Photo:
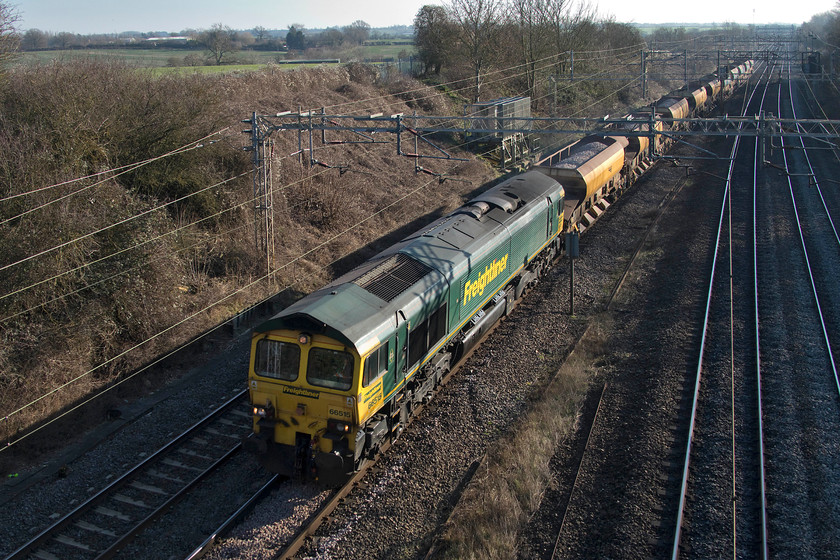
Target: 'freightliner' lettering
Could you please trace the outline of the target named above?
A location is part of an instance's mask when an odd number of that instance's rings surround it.
[[[507,261],[510,254],[507,254],[500,259],[494,259],[494,261],[485,267],[484,271],[480,273],[475,281],[466,281],[464,288],[463,306],[465,305],[474,297],[483,295],[485,288],[498,276],[506,269]]]
[[[296,387],[284,386],[283,389],[283,393],[315,399],[318,399],[320,394],[319,392],[303,388]]]

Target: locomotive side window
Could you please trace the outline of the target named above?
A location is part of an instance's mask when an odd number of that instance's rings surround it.
[[[307,370],[307,382],[312,385],[341,390],[348,390],[352,387],[353,373],[353,357],[347,352],[314,347],[309,352]]]
[[[447,304],[445,303],[435,311],[431,316],[429,320],[429,342],[428,347],[430,348],[439,341],[446,334]]]
[[[387,341],[368,356],[365,363],[363,383],[364,387],[368,387],[372,382],[387,371],[388,367],[389,343]]]
[[[408,363],[413,365],[423,357],[428,351],[433,346],[446,334],[446,312],[447,306],[445,303],[437,309],[425,320],[409,333],[409,359]]]
[[[257,341],[254,369],[256,375],[289,381],[297,380],[300,361],[300,348],[297,344],[265,339]]]
[[[427,343],[428,327],[428,318],[416,326],[409,334],[409,355],[408,364],[412,365],[421,359],[428,349]]]

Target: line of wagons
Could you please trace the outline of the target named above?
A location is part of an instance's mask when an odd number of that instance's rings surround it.
[[[418,405],[428,400],[445,374],[496,321],[511,312],[520,296],[539,279],[562,251],[564,234],[570,227],[584,227],[603,209],[600,205],[616,196],[650,165],[652,153],[666,150],[667,137],[656,133],[653,142],[646,136],[621,136],[621,131],[648,131],[651,121],[659,132],[684,125],[678,120],[708,112],[719,95],[728,95],[753,70],[752,60],[731,68],[722,79],[715,77],[678,95],[663,97],[651,107],[660,120],[651,120],[651,109],[630,113],[624,122],[612,125],[615,134],[587,136],[540,161],[533,170],[513,176],[469,201],[462,207],[409,236],[258,326],[253,332],[249,370],[249,388],[254,417],[253,434],[244,443],[268,470],[332,485],[340,484],[399,435]]]
[[[610,124],[605,132],[616,131],[610,135],[600,134],[587,136],[544,158],[536,164],[536,169],[555,179],[565,187],[567,217],[570,224],[576,224],[581,231],[591,224],[606,208],[621,190],[630,185],[650,167],[654,154],[664,153],[673,141],[665,134],[642,135],[653,127],[659,133],[682,129],[688,125],[680,119],[705,116],[714,109],[720,96],[727,97],[752,73],[754,61],[748,60],[727,70],[722,80],[715,76],[710,76],[699,83],[662,98],[644,110],[637,110],[617,119],[623,121]],[[632,131],[635,135],[621,135]]]

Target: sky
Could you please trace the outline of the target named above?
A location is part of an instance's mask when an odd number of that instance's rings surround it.
[[[396,25],[411,25],[418,10],[423,4],[443,4],[443,0],[143,0],[2,0],[15,7],[21,16],[18,27],[23,30],[34,28],[58,33],[63,31],[82,34],[161,31],[176,32],[186,29],[206,29],[217,23],[236,29],[250,29],[259,26],[269,29],[286,29],[293,24],[302,24],[307,28],[342,27],[361,19],[375,28]],[[733,22],[741,24],[790,23],[798,24],[807,21],[815,14],[833,10],[837,5],[837,0],[799,0],[795,2],[766,0],[705,0],[701,2],[680,2],[661,0],[589,0],[598,7],[600,16],[613,16],[620,22],[647,23],[686,23]],[[697,9],[669,9],[669,6],[693,6]]]

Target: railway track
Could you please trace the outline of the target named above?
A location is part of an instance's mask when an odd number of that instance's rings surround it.
[[[831,442],[840,424],[840,383],[834,357],[832,335],[840,308],[831,279],[840,273],[837,236],[807,146],[798,138],[785,138],[774,149],[775,168],[785,170],[780,182],[761,166],[765,156],[753,145],[748,157],[738,158],[734,146],[727,193],[721,210],[716,259],[718,272],[712,264],[703,330],[688,424],[679,495],[670,557],[711,557],[758,558],[795,555],[818,556],[836,548],[826,533],[834,533],[823,513],[837,488],[831,481],[838,454]],[[776,83],[776,114],[796,114],[789,67],[786,80]]]
[[[64,559],[111,558],[146,529],[151,524],[227,461],[241,452],[241,439],[250,432],[250,406],[247,396],[247,391],[243,391],[209,414],[158,451],[119,477],[8,556],[7,560],[30,558],[44,560]]]
[[[754,253],[748,250],[753,244],[748,241],[755,214],[751,204],[756,191],[757,143],[750,145],[737,136],[732,145],[729,168],[720,210],[714,254],[709,271],[701,338],[694,374],[687,378],[691,404],[679,446],[684,452],[678,464],[681,473],[669,555],[673,560],[690,551],[689,556],[703,557],[707,555],[755,558],[766,557],[766,543],[763,525],[765,502],[762,449],[758,389],[750,372],[756,371],[758,334],[753,335],[750,323],[739,319],[749,315],[757,294],[750,295],[755,283],[753,273]],[[764,102],[770,80],[765,80],[763,91],[759,80],[747,98],[743,113],[748,114]],[[755,346],[744,342],[755,339]],[[765,76],[773,74],[766,68]]]
[[[797,137],[785,137],[771,156],[776,169],[784,170],[781,187],[764,194],[768,206],[783,208],[784,218],[773,223],[763,219],[759,228],[766,233],[758,268],[763,285],[759,305],[762,315],[762,361],[766,391],[762,394],[767,426],[766,446],[769,463],[767,473],[769,549],[773,556],[836,557],[840,550],[837,543],[835,496],[838,490],[836,466],[840,454],[833,443],[840,425],[836,356],[837,318],[840,308],[834,279],[840,272],[837,237],[833,231],[831,214],[840,210],[840,201],[831,189],[820,188],[832,177],[837,161],[833,150],[816,150],[814,143],[802,143]],[[787,82],[779,92],[775,108],[781,114],[797,115],[800,103],[791,86],[795,79],[790,68],[785,68]],[[773,280],[775,273],[786,278],[783,282]]]
[[[840,395],[840,382],[834,356],[840,346],[836,343],[838,332],[830,333],[828,314],[836,312],[837,303],[830,296],[834,288],[833,276],[840,267],[836,250],[840,245],[840,238],[823,194],[821,184],[821,179],[815,171],[805,143],[801,137],[787,141],[783,138],[782,151],[793,211],[795,216],[809,280],[812,287],[816,311],[829,359],[832,375],[837,385],[838,394]],[[809,189],[797,196],[793,183],[794,177],[803,175],[795,170],[796,156],[792,154],[790,158],[785,147],[794,148],[798,146],[802,149],[799,153],[800,166],[806,169],[804,174],[808,179]],[[797,114],[790,77],[788,83],[788,93],[791,113],[795,119]],[[829,251],[825,251],[824,246],[819,243],[820,238],[833,236],[836,243],[827,243]],[[779,114],[782,110],[780,93],[779,100]],[[809,253],[808,246],[818,249]],[[829,309],[833,305],[836,309]]]
[[[587,437],[579,456],[575,470],[574,479],[565,501],[558,513],[562,520],[554,542],[554,546],[550,558],[553,559],[561,557],[560,551],[564,534],[564,525],[570,510],[576,507],[587,507],[583,504],[576,504],[575,500],[578,490],[578,481],[585,467],[585,463],[592,437],[608,386],[606,383],[600,393],[595,411],[588,420]],[[632,255],[626,264],[622,273],[611,291],[605,305],[607,310],[611,310],[616,297],[648,241],[651,234],[659,225],[661,217],[670,204],[679,194],[685,182],[684,177],[679,179],[659,204],[655,215],[648,225],[644,234],[640,239]],[[583,337],[587,336],[585,331]]]

